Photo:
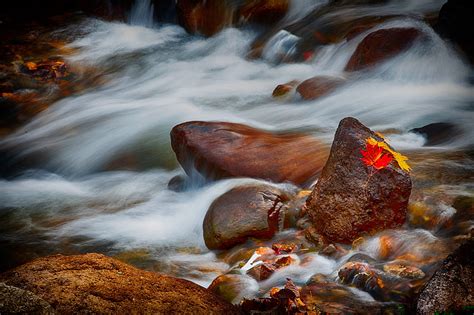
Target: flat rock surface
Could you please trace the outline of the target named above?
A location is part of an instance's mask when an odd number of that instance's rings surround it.
[[[10,285],[32,292],[49,303],[59,313],[74,314],[78,313],[115,314],[128,314],[132,313],[149,314],[238,314],[238,310],[232,305],[226,302],[206,289],[188,281],[138,269],[114,259],[98,254],[83,254],[85,255],[66,256],[58,255],[37,259],[0,275],[0,280]]]

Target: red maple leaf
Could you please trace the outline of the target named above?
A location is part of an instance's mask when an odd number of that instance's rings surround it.
[[[365,150],[360,151],[363,157],[360,159],[368,166],[372,166],[378,170],[386,167],[390,164],[393,159],[393,155],[388,152],[384,154],[384,149],[376,144],[372,144],[367,142]]]

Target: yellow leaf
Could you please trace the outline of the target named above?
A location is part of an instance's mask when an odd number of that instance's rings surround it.
[[[373,138],[369,138],[366,142],[372,145],[377,145],[381,147],[392,154],[394,159],[396,160],[400,168],[405,171],[410,172],[411,168],[406,161],[408,160],[408,158],[400,153],[393,150],[384,142],[382,141],[378,141]]]

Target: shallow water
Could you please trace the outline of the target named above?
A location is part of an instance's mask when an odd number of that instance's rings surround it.
[[[472,69],[451,46],[440,39],[423,21],[407,18],[392,19],[372,29],[413,26],[421,29],[426,36],[407,51],[362,74],[347,74],[343,70],[352,53],[368,31],[350,40],[322,47],[311,62],[275,65],[271,56],[286,47],[278,37],[269,43],[263,60],[247,60],[246,55],[252,40],[259,34],[252,30],[227,29],[209,39],[189,35],[179,26],[154,24],[145,10],[150,7],[149,1],[142,1],[130,15],[129,24],[88,19],[58,31],[56,35],[73,39],[69,45],[76,53],[66,56],[68,62],[93,66],[108,79],[105,85],[59,101],[18,131],[0,140],[0,148],[8,154],[7,164],[12,167],[26,160],[31,169],[16,176],[0,180],[0,215],[4,224],[1,229],[0,240],[9,247],[3,254],[15,257],[21,253],[11,254],[26,245],[25,253],[35,246],[44,248],[32,256],[67,250],[72,252],[93,250],[115,255],[142,267],[185,277],[206,286],[213,278],[232,267],[205,248],[202,236],[202,221],[209,205],[219,195],[240,184],[256,181],[251,179],[230,179],[180,192],[169,191],[166,184],[173,176],[184,173],[179,167],[170,146],[169,133],[173,125],[190,120],[216,120],[238,122],[270,130],[294,130],[310,132],[329,144],[340,119],[352,115],[371,128],[379,131],[396,130],[387,134],[388,141],[400,151],[418,156],[414,163],[415,194],[421,201],[434,194],[433,216],[453,216],[439,204],[448,206],[456,196],[472,196],[473,160],[464,156],[465,148],[472,145],[474,91],[469,81],[473,74]],[[382,233],[369,239],[342,258],[333,259],[314,253],[305,254],[310,264],[284,268],[259,285],[263,291],[282,284],[287,276],[302,284],[317,272],[333,276],[352,253],[362,252],[380,260],[380,239],[385,233],[401,243],[398,256],[384,259],[398,259],[407,249],[421,256],[419,264],[433,255],[440,259],[450,251],[450,242],[429,228],[421,229],[408,226],[399,231]],[[302,101],[295,96],[285,100],[275,100],[270,95],[276,85],[295,79],[302,80],[322,73],[349,78],[349,83],[332,95],[313,101]],[[442,146],[424,147],[425,139],[408,130],[435,122],[452,122],[464,132],[462,136]],[[372,8],[391,14],[407,11],[418,13],[437,11],[441,1],[409,1],[403,5],[392,2],[388,6]],[[301,7],[294,5],[286,19],[291,22],[305,16]],[[453,175],[454,179],[431,176],[435,171]],[[315,7],[324,1],[306,1],[308,5]],[[117,166],[134,170],[115,170]],[[131,155],[133,162],[125,162]],[[370,298],[360,292],[362,298]]]

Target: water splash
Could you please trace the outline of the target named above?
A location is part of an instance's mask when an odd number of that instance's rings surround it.
[[[130,13],[128,20],[129,24],[134,25],[148,27],[153,27],[154,23],[154,6],[151,0],[135,0]]]

